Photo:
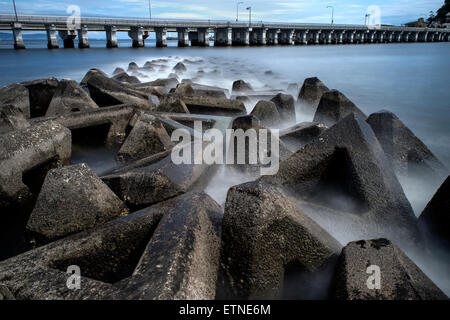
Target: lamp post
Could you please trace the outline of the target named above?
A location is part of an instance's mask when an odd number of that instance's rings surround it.
[[[332,6],[327,6],[327,8],[331,8],[332,10],[331,24],[333,25],[334,21],[334,7]]]
[[[245,9],[249,11],[249,28],[251,28],[251,13],[252,7],[250,7],[252,6],[248,7]]]
[[[238,2],[236,5],[236,22],[238,22],[239,16],[239,5],[243,4],[245,2]]]
[[[15,13],[16,22],[18,22],[18,17],[16,7],[15,0],[13,0],[14,11]]]
[[[152,15],[151,4],[151,0],[149,0],[149,15],[150,21],[152,19]]]

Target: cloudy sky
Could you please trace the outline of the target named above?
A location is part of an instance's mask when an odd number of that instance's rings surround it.
[[[330,23],[331,9],[325,7],[334,6],[334,19],[336,24],[364,24],[367,8],[374,5],[379,7],[381,11],[381,24],[401,24],[427,16],[430,10],[436,10],[443,4],[443,0],[310,0],[239,0],[245,2],[240,6],[241,18],[248,19],[248,14],[245,9],[248,5],[253,7],[253,21],[275,21],[307,23]],[[16,0],[17,9],[19,14],[38,14],[67,15],[66,10],[70,5],[78,5],[81,9],[81,16],[141,17],[146,19],[149,15],[149,0],[64,0],[60,1],[42,0]],[[159,1],[151,0],[152,14],[154,18],[185,19],[215,19],[232,20],[236,19],[236,0],[165,0]],[[13,13],[12,0],[0,0],[0,13]]]

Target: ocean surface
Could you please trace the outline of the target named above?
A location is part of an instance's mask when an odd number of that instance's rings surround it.
[[[143,72],[139,77],[142,82],[168,77],[175,63],[187,59],[188,72],[181,78],[190,78],[199,83],[230,89],[234,80],[242,79],[251,83],[256,90],[286,89],[290,83],[297,83],[300,88],[305,78],[316,76],[330,88],[339,90],[368,115],[379,110],[386,109],[396,114],[430,149],[446,166],[450,169],[450,43],[418,43],[398,44],[307,46],[178,48],[175,41],[170,41],[168,48],[156,48],[153,42],[148,42],[147,47],[138,49],[130,48],[130,41],[121,41],[118,49],[106,49],[103,42],[91,41],[91,49],[68,49],[48,50],[42,44],[28,45],[28,50],[16,51],[0,44],[0,85],[48,77],[69,78],[80,81],[89,69],[95,67],[111,74],[116,67],[126,68],[131,61],[141,66],[148,60],[170,57],[167,68],[148,73]],[[224,167],[220,169],[205,191],[223,206],[229,187],[251,179]],[[435,182],[432,187],[423,185],[420,181],[411,181],[399,178],[405,192],[418,216],[445,178]],[[446,293],[450,295],[450,280],[448,276],[450,259],[446,256],[439,262],[426,261],[424,257],[415,257],[415,261]],[[106,158],[113,159],[114,154],[99,150],[97,161],[88,164],[98,173],[110,166]],[[351,233],[340,230],[327,230],[344,245],[353,238]],[[297,114],[297,122],[313,120],[307,115]],[[79,152],[77,161],[82,161],[86,150]],[[247,106],[247,111],[251,111],[253,105]],[[298,95],[297,90],[291,94]]]

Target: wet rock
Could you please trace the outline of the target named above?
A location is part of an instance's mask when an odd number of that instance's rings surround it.
[[[100,227],[73,235],[23,254],[0,264],[0,285],[6,286],[19,299],[33,300],[52,299],[82,300],[97,299],[214,299],[220,243],[220,208],[213,200],[203,193],[191,193],[112,221]],[[78,265],[81,270],[81,278],[82,290],[71,290],[67,288],[67,268],[71,265]]]
[[[178,75],[174,73],[170,73],[168,76],[168,78],[173,78],[179,80],[179,79]]]
[[[134,160],[149,156],[171,149],[172,145],[173,145],[167,132],[159,120],[154,116],[141,113],[138,117],[136,123],[118,153],[117,157],[122,161]]]
[[[132,63],[129,63],[127,71],[131,71],[138,70],[139,68],[139,66],[134,62],[130,62]]]
[[[178,165],[173,163],[170,155],[159,162],[147,166],[120,173],[103,176],[102,179],[114,192],[121,199],[125,202],[127,206],[133,209],[139,209],[171,198],[189,191],[194,184],[205,174],[210,166],[205,164],[182,164]]]
[[[259,119],[254,115],[250,114],[250,115],[241,116],[234,119],[232,125],[232,129],[234,130],[239,129],[248,130],[248,129],[261,126],[261,123]]]
[[[227,97],[225,93],[223,91],[219,90],[210,90],[198,89],[194,89],[194,91],[193,95],[196,96],[202,96],[218,98],[226,99]]]
[[[315,113],[318,105],[324,93],[329,91],[328,87],[316,77],[312,77],[314,78],[309,78],[305,79],[301,89],[298,97],[298,101],[302,103],[302,110],[307,113],[311,114]]]
[[[419,225],[425,233],[427,233],[432,241],[437,240],[444,240],[447,245],[450,244],[450,217],[449,213],[450,203],[450,175],[443,183],[428,204],[422,213],[419,218]]]
[[[242,80],[238,80],[234,82],[232,86],[232,94],[246,93],[249,92],[253,91],[253,89],[250,84]]]
[[[190,96],[183,96],[182,99],[186,105],[190,113],[197,114],[229,115],[234,115],[245,114],[246,110],[244,105],[241,101],[219,98],[210,97]]]
[[[281,120],[281,118],[276,105],[273,102],[269,101],[265,101],[263,100],[258,102],[254,108],[251,113],[253,115],[259,119],[263,125],[268,126],[275,126],[279,124]]]
[[[295,103],[294,98],[290,95],[280,93],[270,100],[276,105],[278,111],[280,115],[281,120],[287,122],[295,122],[296,117],[295,112]]]
[[[448,300],[446,296],[395,244],[386,239],[376,239],[372,240],[363,240],[349,243],[342,251],[336,273],[336,283],[335,298],[342,300]],[[370,289],[368,285],[376,285],[376,282],[368,279],[371,275],[376,276],[373,270],[367,271],[370,266],[375,266],[379,268],[380,274],[380,287],[376,288]]]
[[[18,129],[22,129],[30,126],[24,114],[21,111],[21,110],[12,105],[0,105],[0,134],[4,133]]]
[[[367,121],[375,133],[388,159],[396,172],[404,175],[421,173],[423,177],[427,178],[439,176],[447,174],[447,169],[434,155],[420,139],[416,137],[412,131],[407,127],[403,123],[396,115],[388,111],[382,110],[369,116]]]
[[[317,122],[322,123],[328,126],[331,126],[351,113],[358,114],[364,121],[367,117],[363,112],[346,97],[343,94],[336,90],[332,90],[326,92],[323,94],[316,111],[313,122]]]
[[[79,164],[50,170],[45,179],[35,207],[28,220],[27,227],[37,245],[42,245],[69,235],[99,226],[118,217],[126,215],[128,210],[121,200],[104,184],[86,164]]]
[[[175,95],[164,95],[157,109],[158,112],[179,113],[190,113],[186,105],[181,98]]]
[[[148,94],[123,86],[119,82],[97,74],[92,76],[91,76],[87,82],[90,94],[93,100],[101,107],[132,103],[140,105],[141,107],[148,108],[148,110],[152,110],[155,106],[151,104],[148,98]]]
[[[196,92],[203,92],[201,91],[207,92],[214,91],[218,91],[222,93],[226,96],[229,94],[229,90],[227,89],[215,86],[212,86],[204,85],[196,83],[192,83],[191,85]]]
[[[0,105],[11,105],[18,109],[23,115],[26,119],[30,119],[30,103],[29,92],[27,88],[20,84],[10,84],[10,85],[0,88]]]
[[[148,61],[144,64],[143,68],[147,70],[148,71],[154,71],[155,67],[155,64],[153,62],[149,61]]]
[[[46,117],[53,116],[57,116],[62,115],[67,113],[97,109],[98,105],[93,101],[86,91],[83,90],[75,81],[67,79],[62,79],[57,89],[54,94],[46,113]]]
[[[44,116],[46,113],[54,94],[59,86],[59,81],[55,78],[50,78],[46,79],[43,79],[26,82],[20,83],[27,88],[29,92],[30,110],[30,114],[31,118]]]
[[[280,131],[280,139],[285,143],[293,150],[299,150],[303,146],[311,141],[316,138],[328,128],[321,124],[313,122],[304,122]]]
[[[122,73],[119,73],[113,76],[112,79],[113,79],[120,82],[124,82],[132,84],[137,84],[142,82],[134,75],[132,76],[129,75],[125,72]]]
[[[115,69],[112,74],[114,75],[114,76],[122,73],[126,73],[126,71],[122,68],[119,67]]]
[[[144,83],[139,86],[138,87],[138,88],[144,86],[163,87],[167,90],[170,90],[171,88],[175,88],[178,84],[179,83],[177,79],[173,78],[168,78],[166,79],[158,79],[154,81]]]
[[[422,239],[417,224],[417,219],[379,143],[370,127],[361,117],[352,113],[303,147],[293,155],[281,163],[277,175],[262,177],[267,181],[288,190],[294,194],[296,198],[315,203],[340,211],[348,212],[348,225],[354,222],[352,216],[361,218],[365,223],[359,229],[358,238],[390,237],[403,244],[409,245],[420,244]]]
[[[233,187],[228,191],[222,227],[221,270],[219,274],[218,293],[219,298],[246,299],[276,299],[282,297],[283,285],[286,266],[296,264],[303,268],[303,272],[312,277],[314,273],[319,272],[334,264],[340,253],[341,245],[317,224],[302,212],[296,206],[273,187],[260,181],[248,183]],[[308,285],[304,282],[297,284],[298,289]]]
[[[175,72],[180,73],[186,72],[187,70],[186,66],[181,62],[180,62],[178,63],[177,63],[173,69]]]

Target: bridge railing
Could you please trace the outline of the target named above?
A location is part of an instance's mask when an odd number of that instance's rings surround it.
[[[93,26],[106,26],[129,27],[138,26],[150,28],[159,27],[178,28],[176,27],[191,28],[222,28],[227,27],[244,28],[249,26],[249,23],[243,21],[239,22],[222,20],[206,20],[174,19],[142,19],[120,18],[81,17],[80,22],[82,25]],[[251,27],[256,28],[296,29],[311,29],[315,30],[319,29],[350,30],[369,30],[373,28],[362,25],[321,24],[288,23],[255,21],[251,23]],[[47,16],[25,15],[19,15],[17,22],[29,26],[53,24],[59,26],[66,26],[69,16]],[[379,29],[383,31],[429,31],[450,32],[450,29],[440,28],[420,28],[392,26],[380,26]],[[9,14],[0,14],[0,24],[7,25],[14,23],[16,19],[15,15]]]

